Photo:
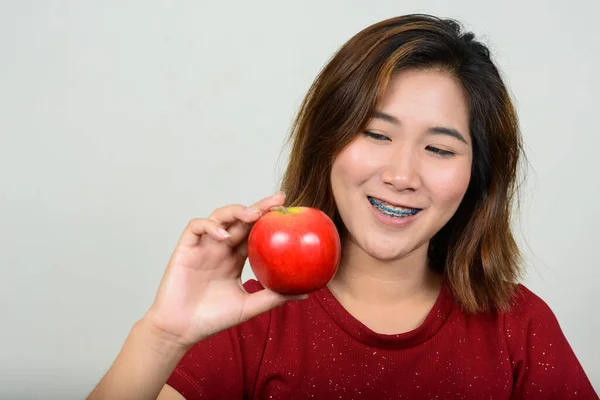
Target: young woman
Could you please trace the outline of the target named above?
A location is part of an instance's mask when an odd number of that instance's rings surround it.
[[[549,306],[518,282],[520,275],[519,252],[511,232],[510,217],[518,164],[522,150],[516,114],[503,82],[486,47],[452,21],[423,15],[410,15],[382,21],[358,33],[339,50],[317,78],[302,105],[293,130],[292,154],[281,187],[288,196],[278,193],[251,206],[231,205],[216,210],[207,218],[191,220],[174,251],[154,302],[144,317],[135,324],[113,366],[92,393],[90,399],[343,399],[510,399],[598,399]],[[253,223],[272,207],[281,204],[311,206],[325,211],[336,223],[343,241],[340,269],[328,286],[307,296],[291,297],[271,292],[254,280],[241,284],[240,278],[246,255],[246,238]]]

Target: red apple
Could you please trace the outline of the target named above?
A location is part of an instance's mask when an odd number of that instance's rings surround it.
[[[304,207],[279,207],[263,215],[252,228],[248,238],[248,258],[252,269],[259,282],[265,287],[283,294],[303,294],[315,291],[325,286],[333,277],[339,265],[341,253],[340,237],[333,221],[323,212],[314,208]]]

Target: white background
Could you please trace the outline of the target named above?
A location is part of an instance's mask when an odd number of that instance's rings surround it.
[[[594,386],[600,390],[600,314],[597,310],[599,198],[599,152],[600,34],[598,1],[418,1],[254,1],[250,2],[184,1],[1,1],[0,9],[0,398],[82,398],[90,391],[113,361],[132,325],[150,305],[163,270],[179,236],[189,219],[208,215],[213,208],[233,202],[250,203],[275,191],[287,154],[282,145],[300,101],[317,73],[337,48],[364,27],[385,18],[413,12],[426,12],[460,19],[490,46],[516,101],[531,168],[522,195],[522,218],[516,227],[530,271],[525,283],[550,305]]]

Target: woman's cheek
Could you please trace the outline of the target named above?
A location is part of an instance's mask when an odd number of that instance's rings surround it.
[[[384,158],[384,154],[380,151],[376,151],[367,143],[361,140],[357,140],[354,144],[350,146],[346,150],[348,153],[345,158],[347,160],[347,165],[352,168],[353,172],[357,174],[365,175],[365,179],[374,171],[379,169]]]
[[[470,165],[459,163],[450,167],[446,165],[440,168],[437,168],[428,175],[430,188],[436,192],[438,196],[449,201],[460,201],[463,197],[467,189],[470,179],[470,174],[471,170]]]

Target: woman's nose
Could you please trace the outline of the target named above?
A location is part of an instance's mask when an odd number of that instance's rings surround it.
[[[415,190],[421,185],[418,162],[418,156],[407,146],[394,152],[386,163],[380,174],[381,180],[386,184],[391,186],[398,191],[410,189]]]

